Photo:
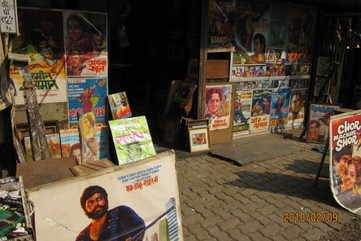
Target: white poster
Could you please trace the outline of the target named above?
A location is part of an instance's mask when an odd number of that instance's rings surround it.
[[[175,155],[173,151],[169,151],[139,162],[126,165],[122,167],[109,168],[102,172],[91,176],[74,178],[42,186],[29,191],[29,199],[34,203],[36,236],[38,241],[81,241],[85,240],[148,241],[160,241],[164,240],[175,241],[183,241],[181,214],[177,180],[175,168]]]

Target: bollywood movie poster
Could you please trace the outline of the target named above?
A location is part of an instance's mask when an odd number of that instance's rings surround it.
[[[81,163],[81,153],[80,136],[78,128],[75,128],[71,129],[62,129],[59,131],[60,135],[60,139],[62,155],[63,158],[70,158],[74,159],[77,163]]]
[[[78,114],[86,113],[92,111],[96,114],[96,123],[106,123],[107,119],[106,103],[107,97],[107,78],[69,78],[68,81],[68,120],[70,126],[76,126],[78,123]]]
[[[271,102],[272,89],[259,89],[257,90],[253,90],[252,102],[252,106],[251,115],[253,117],[255,116],[268,115],[270,114]]]
[[[71,77],[103,77],[108,75],[108,61],[107,38],[107,18],[106,14],[81,12],[75,11],[65,11],[63,15],[64,33],[66,57],[66,65],[67,75]]]
[[[350,211],[359,215],[361,214],[361,135],[361,111],[357,110],[352,112],[331,116],[330,121],[329,143],[330,147],[330,158],[329,165],[332,194],[339,205]]]
[[[81,164],[88,162],[93,162],[99,160],[99,143],[96,136],[98,129],[96,125],[95,116],[96,115],[92,112],[88,112],[80,116],[79,121],[80,140],[81,146]]]
[[[123,165],[132,162],[138,161],[154,155],[156,154],[146,118],[145,116],[140,116],[138,117],[134,117],[109,121],[109,124],[115,148],[119,165]]]
[[[251,117],[250,120],[250,132],[251,134],[256,133],[264,133],[268,131],[269,129],[270,116],[268,115],[262,115],[260,116]]]
[[[252,95],[252,91],[245,91],[238,89],[237,88],[235,92],[234,103],[234,111],[233,126],[232,131],[236,132],[240,132],[245,134],[249,134],[249,123],[251,115]]]
[[[128,98],[127,97],[126,92],[120,92],[114,94],[108,95],[108,100],[112,115],[113,119],[118,119],[127,118],[132,116],[131,110],[129,104]]]
[[[304,121],[305,109],[305,105],[307,98],[307,89],[294,89],[296,90],[291,90],[290,105],[290,107],[288,117],[288,127],[293,129],[302,126]]]
[[[112,240],[175,241],[184,241],[182,227],[182,220],[176,169],[175,168],[175,152],[167,151],[143,161],[127,165],[123,167],[111,167],[107,171],[95,173],[84,178],[73,178],[66,181],[60,181],[27,190],[29,199],[34,205],[36,237],[38,241],[57,241],[72,240],[76,241],[89,240]],[[104,218],[105,222],[97,234],[90,234],[90,225],[97,217]],[[96,210],[87,204],[97,203]]]
[[[45,103],[66,102],[66,81],[65,68],[64,45],[62,14],[60,11],[39,10],[29,9],[19,9],[19,26],[21,35],[17,36],[13,42],[13,47],[12,52],[16,54],[22,54],[28,56],[30,61],[27,67],[35,87],[38,103]],[[24,66],[23,62],[13,60],[10,62],[9,73],[10,77],[15,85],[16,90],[15,105],[21,105],[25,103],[24,98],[24,80],[23,76]]]
[[[223,85],[206,85],[205,92],[205,104],[204,113],[203,117],[209,119],[209,131],[220,129],[225,129],[230,127],[231,112],[232,94],[232,85],[228,84]]]
[[[288,121],[288,116],[290,105],[290,90],[288,89],[282,89],[275,91],[272,93],[271,102],[270,125],[271,129],[275,131],[286,128]]]
[[[340,106],[331,105],[315,104],[311,104],[310,107],[310,116],[308,122],[308,127],[307,131],[306,140],[310,142],[321,143],[325,143],[328,137],[329,127],[329,122],[330,118],[339,107]]]

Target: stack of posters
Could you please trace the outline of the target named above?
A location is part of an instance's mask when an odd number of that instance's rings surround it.
[[[114,120],[117,119],[127,118],[132,116],[131,110],[129,104],[128,98],[127,97],[126,92],[121,92],[109,95],[108,96],[108,100],[112,115],[112,116]]]
[[[147,122],[145,116],[135,117],[115,120],[109,121],[109,124],[111,131],[119,165],[141,160],[156,154]]]

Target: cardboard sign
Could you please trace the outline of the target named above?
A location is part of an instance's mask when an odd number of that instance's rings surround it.
[[[103,218],[104,224],[99,234],[98,240],[143,240],[154,241],[158,240],[183,241],[181,214],[177,178],[175,167],[175,155],[173,151],[169,151],[136,163],[128,164],[125,168],[121,167],[109,168],[90,176],[84,177],[71,178],[64,181],[53,183],[29,190],[29,199],[34,203],[34,209],[37,241],[89,240],[89,232],[92,228],[90,224],[92,220],[96,222]],[[91,208],[94,200],[98,205],[97,211]],[[88,212],[87,216],[84,210]]]

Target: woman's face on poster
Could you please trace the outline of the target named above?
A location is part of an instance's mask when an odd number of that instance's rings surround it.
[[[209,99],[207,104],[208,108],[208,112],[214,114],[217,112],[221,101],[220,97],[218,93],[214,93],[210,96],[212,97]]]

